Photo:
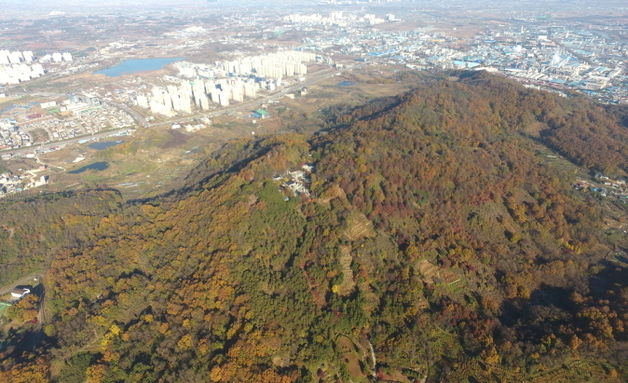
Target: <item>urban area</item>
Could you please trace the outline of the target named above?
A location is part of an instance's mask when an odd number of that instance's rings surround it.
[[[470,11],[462,16],[444,8],[407,10],[394,1],[351,2],[329,1],[313,10],[287,8],[282,12],[261,9],[247,13],[214,9],[203,15],[166,16],[152,13],[125,16],[121,15],[70,19],[57,12],[30,24],[8,21],[6,36],[0,43],[0,158],[7,162],[30,159],[29,165],[0,170],[0,197],[49,184],[51,167],[41,156],[77,144],[83,144],[160,128],[178,130],[190,134],[211,126],[216,117],[236,115],[254,123],[273,115],[268,106],[307,94],[311,85],[348,73],[358,73],[374,68],[383,71],[483,70],[502,74],[533,88],[549,90],[563,95],[586,94],[602,103],[621,104],[628,102],[625,63],[628,47],[623,23],[551,16],[515,8],[506,15],[488,10],[481,17]],[[11,37],[34,31],[65,43],[45,44]],[[110,24],[115,16],[117,25],[138,25],[115,30]],[[90,35],[110,36],[93,44]],[[71,162],[82,162],[83,153]],[[147,28],[151,33],[139,33],[140,28]]]

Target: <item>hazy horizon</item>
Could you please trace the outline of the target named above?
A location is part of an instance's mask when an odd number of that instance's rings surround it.
[[[263,2],[248,0],[152,0],[145,1],[137,0],[113,0],[105,3],[97,0],[44,0],[40,1],[34,0],[0,0],[0,6],[21,9],[37,10],[44,8],[56,7],[65,8],[71,7],[88,8],[135,8],[139,7],[146,8],[173,6],[179,7],[212,5],[231,6],[258,6],[262,7],[273,6],[299,5],[308,6],[328,6],[334,4],[325,4],[329,1],[313,0],[268,0]],[[541,4],[537,1],[530,0],[498,2],[491,0],[447,0],[443,1],[429,0],[399,0],[387,1],[379,0],[349,1],[335,0],[345,4],[349,3],[363,5],[385,5],[389,6],[410,5],[419,7],[426,6],[434,6],[445,7],[454,6],[475,7],[480,5],[495,8],[518,6],[532,6],[537,9],[542,8],[551,8],[558,5],[565,6],[583,6],[587,8],[610,8],[627,9],[626,2],[619,0],[604,0],[593,3],[585,0],[553,0],[545,1]]]

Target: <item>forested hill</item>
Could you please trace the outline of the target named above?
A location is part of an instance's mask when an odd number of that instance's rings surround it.
[[[123,382],[618,382],[626,381],[626,235],[609,225],[608,218],[626,222],[626,204],[601,200],[599,196],[571,189],[576,173],[601,172],[617,178],[626,175],[627,142],[622,109],[607,110],[587,101],[528,90],[503,79],[477,72],[446,80],[431,80],[408,94],[355,109],[333,119],[335,126],[312,138],[292,134],[232,146],[197,167],[184,189],[160,198],[128,204],[100,219],[83,242],[62,248],[53,255],[45,280],[47,324],[4,335],[0,381]],[[571,161],[547,159],[552,150]]]

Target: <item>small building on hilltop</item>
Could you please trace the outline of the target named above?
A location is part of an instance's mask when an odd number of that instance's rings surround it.
[[[11,298],[14,300],[18,300],[31,293],[31,289],[26,287],[15,287],[11,292]]]

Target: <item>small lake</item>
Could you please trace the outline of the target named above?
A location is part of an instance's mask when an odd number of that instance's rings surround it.
[[[102,74],[111,77],[115,77],[148,71],[152,71],[161,69],[171,63],[183,60],[182,58],[147,58],[143,59],[131,59],[122,61],[114,66],[94,72],[97,74]]]
[[[89,170],[103,171],[109,167],[109,164],[106,162],[97,162],[90,164],[75,170],[67,172],[70,174],[80,174]]]
[[[117,141],[111,141],[95,142],[87,146],[90,148],[97,150],[104,150],[111,147],[116,146],[122,143],[123,143],[122,139]]]
[[[353,86],[355,83],[352,81],[342,81],[337,84],[337,85],[343,87]]]

